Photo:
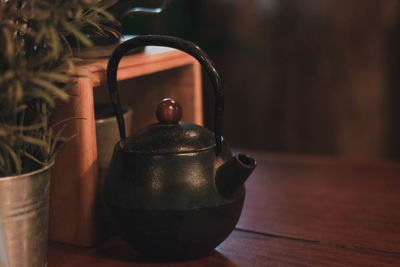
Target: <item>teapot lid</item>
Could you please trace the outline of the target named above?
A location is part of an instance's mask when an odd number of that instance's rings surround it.
[[[119,143],[120,148],[125,151],[130,152],[150,154],[162,154],[173,153],[196,152],[206,150],[215,146],[214,134],[208,129],[192,123],[185,122],[181,122],[182,109],[179,103],[169,98],[166,98],[159,103],[156,112],[156,116],[159,122],[148,126],[139,130],[129,137]]]

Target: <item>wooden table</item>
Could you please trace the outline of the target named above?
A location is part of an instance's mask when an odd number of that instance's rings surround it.
[[[259,152],[253,154],[257,160],[258,167],[246,183],[247,193],[244,209],[236,229],[216,250],[211,256],[197,260],[166,264],[170,266],[325,266],[329,265],[340,266],[400,266],[400,163],[388,162],[344,160],[334,158],[279,155]],[[161,263],[143,260],[128,246],[117,237],[94,248],[80,248],[53,242],[49,242],[48,257],[49,267],[56,266],[157,266]]]

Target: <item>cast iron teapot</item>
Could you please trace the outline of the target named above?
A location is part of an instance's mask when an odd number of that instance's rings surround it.
[[[121,139],[115,146],[107,180],[104,189],[104,200],[112,220],[123,239],[143,255],[154,258],[169,259],[185,259],[203,256],[209,253],[229,235],[238,221],[243,205],[245,193],[244,183],[257,164],[255,160],[244,154],[232,155],[226,142],[221,135],[221,123],[223,107],[223,90],[220,78],[211,60],[198,46],[190,42],[170,36],[147,35],[135,37],[121,44],[113,53],[108,63],[107,76],[110,95],[117,118]],[[147,45],[172,47],[183,51],[195,57],[204,68],[212,82],[215,93],[215,134],[203,127],[190,123],[180,121],[182,111],[180,105],[171,99],[165,99],[159,105],[156,112],[159,122],[138,131],[126,139],[124,124],[117,87],[116,76],[119,63],[123,55],[132,49]]]

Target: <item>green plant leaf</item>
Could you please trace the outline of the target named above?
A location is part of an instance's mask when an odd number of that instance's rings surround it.
[[[9,81],[14,78],[15,74],[16,73],[12,70],[11,70],[4,72],[0,77],[0,83],[4,83]]]
[[[22,160],[30,159],[39,163],[47,162],[53,159],[66,142],[76,136],[64,137],[65,131],[54,134],[53,128],[48,127],[47,120],[54,108],[56,99],[66,100],[73,94],[69,92],[76,82],[76,78],[83,76],[76,74],[70,42],[75,38],[80,45],[91,46],[93,42],[84,34],[89,27],[94,33],[107,34],[111,33],[118,36],[111,24],[119,24],[106,9],[117,2],[117,0],[58,0],[54,1],[44,0],[0,0],[0,175],[11,175],[27,171],[23,169]],[[70,66],[66,73],[56,71],[63,65]]]
[[[0,153],[0,172],[4,174],[7,172],[5,166],[6,165],[4,157],[2,153]]]
[[[9,129],[13,131],[19,130],[20,131],[27,131],[38,130],[46,126],[47,125],[43,122],[41,123],[33,124],[29,125],[25,125],[11,126],[6,126],[3,128]],[[0,127],[0,134],[2,129]]]
[[[71,92],[68,92],[68,90],[72,89],[77,83],[77,81],[72,81],[74,82],[70,82],[68,83],[63,87],[61,89],[66,92],[69,96],[80,96]]]
[[[51,161],[55,159],[55,158],[61,150],[65,145],[67,143],[77,136],[77,134],[73,134],[73,135],[63,140],[63,141],[60,145],[53,153],[51,156],[50,162]]]
[[[24,150],[24,155],[31,159],[37,163],[39,163],[41,165],[45,165],[45,162],[43,162],[39,160],[35,157],[29,153],[25,151]]]
[[[42,78],[46,79],[50,81],[57,82],[66,83],[70,82],[71,79],[69,75],[56,72],[52,71],[53,72],[40,71],[35,73],[37,74],[36,75]]]
[[[23,98],[23,90],[21,82],[19,80],[15,80],[14,84],[15,94],[15,98],[17,102],[20,102]]]
[[[48,128],[53,129],[60,125],[70,121],[73,120],[86,120],[86,118],[80,117],[71,117],[64,119],[60,121],[59,121]]]
[[[36,20],[45,21],[51,18],[51,10],[40,8],[35,8],[35,18]],[[41,1],[41,3],[44,3],[44,1]]]
[[[46,146],[46,142],[40,139],[32,137],[33,136],[20,135],[19,138],[23,141],[27,143],[39,146],[44,147]]]
[[[68,41],[65,36],[61,34],[61,35],[58,36],[60,37],[62,42],[63,42],[66,49],[65,53],[70,56],[72,56],[73,52],[71,47]],[[68,65],[69,65],[68,60],[69,62],[69,58],[68,58],[66,59],[65,60]]]
[[[58,87],[53,84],[50,82],[37,78],[31,78],[30,82],[31,81],[34,84],[43,88],[52,93],[56,96],[60,98],[65,101],[66,101],[69,99],[69,95]]]
[[[0,129],[0,137],[6,137],[7,135],[7,131],[1,128]]]
[[[35,88],[31,88],[26,94],[34,98],[38,98],[44,100],[50,107],[54,107],[55,106],[55,102],[53,97],[45,91],[41,89]]]
[[[14,166],[17,174],[20,174],[22,171],[22,163],[19,157],[18,156],[11,147],[7,144],[1,141],[0,142],[0,146],[4,148],[7,153],[9,154],[11,159],[12,159],[13,163]]]
[[[49,30],[50,37],[52,50],[52,54],[55,59],[58,59],[60,55],[61,51],[61,45],[60,41],[58,37],[58,35],[55,29],[51,24],[48,28]]]
[[[25,104],[21,104],[23,105],[19,105],[17,108],[17,111],[18,113],[26,110],[28,106]]]
[[[48,142],[52,144],[51,145],[49,149],[49,154],[53,154],[54,151],[57,144],[60,140],[60,138],[63,132],[68,125],[69,124],[64,124],[57,132],[55,136],[53,137],[51,142]],[[52,129],[51,127],[50,129]]]
[[[41,42],[48,31],[47,27],[44,25],[42,25],[37,33],[35,34],[34,39],[35,44],[39,44]]]
[[[95,11],[100,14],[107,18],[110,22],[115,21],[115,20],[114,16],[109,12],[105,10],[107,9],[101,8],[94,8]]]
[[[4,27],[1,27],[4,38],[5,44],[5,55],[9,63],[11,63],[14,57],[14,44],[12,40],[12,36],[10,31],[8,28]]]
[[[85,45],[89,47],[93,46],[93,44],[91,40],[89,39],[73,25],[65,20],[66,19],[61,19],[61,24],[63,25],[65,29],[71,33],[80,41]]]
[[[95,22],[90,19],[87,19],[87,22],[92,26],[97,29],[98,33],[104,36],[105,36],[105,33],[103,29],[99,24]]]

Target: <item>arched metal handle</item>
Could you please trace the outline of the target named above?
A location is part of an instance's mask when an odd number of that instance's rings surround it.
[[[146,35],[142,36],[137,36],[119,45],[114,51],[109,60],[107,68],[107,79],[109,91],[114,111],[116,115],[121,139],[122,140],[126,138],[125,128],[118,90],[117,87],[117,72],[119,63],[122,57],[129,51],[135,48],[149,45],[150,46],[161,46],[174,48],[185,52],[197,59],[206,71],[214,89],[215,99],[214,130],[216,145],[216,153],[219,154],[221,150],[221,133],[224,98],[222,82],[213,62],[210,58],[200,47],[193,43],[179,38],[161,35]]]

